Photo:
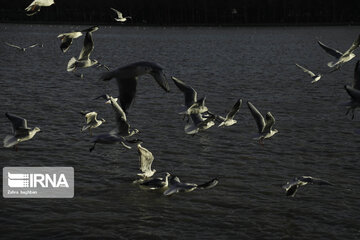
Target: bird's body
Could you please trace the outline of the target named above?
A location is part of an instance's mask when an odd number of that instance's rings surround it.
[[[302,186],[309,184],[326,185],[334,185],[329,182],[318,178],[314,178],[310,176],[300,176],[302,177],[298,177],[294,178],[291,182],[288,182],[284,185],[281,187],[286,190],[286,195],[294,197],[299,187]]]
[[[259,135],[257,139],[258,139],[260,143],[263,143],[263,140],[271,137],[277,133],[278,133],[278,129],[273,129],[273,125],[275,124],[275,119],[270,112],[267,112],[266,116],[266,120],[262,115],[255,107],[252,103],[248,101],[247,104],[252,115],[257,123]]]
[[[124,23],[122,22],[124,22],[128,19],[130,19],[133,17],[129,16],[124,17],[122,13],[119,11],[113,8],[109,8],[112,10],[117,14],[117,18],[114,18],[116,21]]]
[[[32,139],[35,135],[36,133],[40,131],[40,128],[36,127],[32,129],[28,128],[27,124],[27,120],[23,118],[9,113],[5,113],[6,117],[11,121],[13,130],[13,135],[7,135],[4,140],[4,147],[8,148],[11,147],[16,146],[18,143]]]
[[[112,79],[112,78],[116,78],[119,92],[119,96],[121,108],[126,112],[129,108],[134,100],[136,94],[137,84],[138,77],[143,75],[148,74],[152,75],[162,89],[163,88],[168,93],[170,89],[162,67],[156,63],[152,62],[136,62],[131,64],[121,67],[113,71],[110,71],[103,74],[100,79],[104,81],[108,81]]]
[[[152,190],[162,189],[166,189],[168,186],[168,179],[170,175],[169,173],[166,173],[165,177],[163,179],[162,177],[154,178],[147,180],[144,181],[140,183],[140,187]]]
[[[55,4],[54,0],[34,0],[29,6],[25,8],[25,11],[29,12],[26,14],[29,16],[31,16],[39,12],[42,6],[43,7],[47,7],[52,5]]]
[[[311,83],[314,83],[320,80],[322,76],[321,74],[316,74],[302,66],[298,64],[296,64],[296,66],[303,70],[306,73],[310,75],[310,76],[313,80],[312,79]]]
[[[91,130],[98,127],[103,123],[106,121],[103,119],[98,120],[97,117],[97,113],[95,112],[81,112],[85,117],[86,124],[82,127],[81,131],[85,131],[85,130],[89,129],[90,136],[91,134],[92,136]]]
[[[239,99],[234,105],[225,118],[222,118],[222,122],[218,125],[218,127],[225,126],[230,126],[238,122],[234,119],[235,116],[238,112],[242,104],[242,99]]]

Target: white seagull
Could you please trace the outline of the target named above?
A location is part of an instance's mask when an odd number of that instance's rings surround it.
[[[40,128],[36,127],[32,129],[30,129],[27,125],[27,120],[23,118],[9,113],[5,113],[6,117],[12,122],[13,135],[7,135],[4,140],[3,143],[5,148],[8,148],[14,146],[16,151],[17,149],[17,144],[21,142],[29,140],[33,138],[37,132],[40,132]]]
[[[183,81],[177,78],[173,77],[171,77],[175,84],[179,89],[179,90],[183,92],[185,100],[185,105],[186,109],[185,111],[180,113],[181,114],[187,114],[185,115],[193,114],[197,114],[206,112],[209,109],[205,106],[205,102],[206,98],[205,97],[201,99],[197,100],[197,93],[194,88],[185,84]]]
[[[329,54],[335,57],[338,60],[334,63],[335,62],[330,62],[329,61],[328,66],[332,68],[335,67],[338,69],[342,66],[341,65],[349,61],[355,57],[356,55],[353,53],[355,49],[359,47],[360,41],[360,34],[357,39],[353,42],[350,48],[344,53],[341,52],[335,49],[329,47],[322,43],[323,42],[318,41],[318,44]]]
[[[119,92],[119,96],[121,108],[126,112],[129,108],[135,97],[138,77],[146,74],[150,74],[156,80],[160,87],[164,89],[168,93],[170,90],[169,86],[162,67],[156,63],[152,62],[136,62],[119,68],[113,71],[106,72],[99,78],[104,81],[108,81],[112,79],[112,78],[116,78]]]
[[[247,104],[251,113],[255,120],[258,127],[259,136],[258,137],[259,143],[263,144],[264,139],[272,137],[274,134],[278,133],[278,129],[273,129],[273,125],[275,124],[275,119],[272,115],[271,112],[267,112],[266,116],[266,120],[261,114],[252,103],[248,101]]]
[[[26,49],[31,48],[38,46],[42,46],[38,44],[39,43],[33,44],[31,45],[26,47],[22,47],[12,44],[11,44],[7,42],[4,43],[9,46],[17,49],[21,51],[26,51]]]
[[[303,72],[304,72],[310,75],[310,76],[313,80],[312,79],[311,83],[314,83],[320,80],[322,76],[321,74],[316,74],[302,66],[296,63],[296,66],[303,70]]]
[[[99,97],[98,98],[102,97],[106,99],[106,104],[111,104],[115,113],[116,122],[118,127],[114,129],[108,133],[95,136],[91,141],[95,144],[89,149],[91,153],[91,151],[94,150],[96,143],[113,144],[119,142],[126,148],[130,149],[132,148],[124,143],[125,142],[132,143],[136,143],[140,141],[137,139],[133,140],[129,140],[128,137],[130,137],[139,132],[138,129],[132,129],[131,130],[130,125],[127,121],[126,114],[118,104],[117,99],[112,97],[112,96],[107,95],[103,95]]]
[[[351,101],[345,105],[349,108],[347,109],[346,115],[352,112],[352,119],[354,119],[355,113],[355,109],[359,107],[360,107],[360,65],[359,67],[360,61],[358,60],[355,66],[354,74],[354,78],[352,86],[348,85],[345,85],[344,87],[347,92],[350,96],[351,97]]]
[[[31,13],[26,14],[29,16],[31,16],[39,12],[41,8],[41,7],[45,7],[50,6],[54,4],[55,4],[54,0],[34,0],[29,6],[25,8],[26,11]]]
[[[87,68],[85,67],[90,67],[98,63],[98,61],[94,59],[95,60],[90,60],[90,55],[94,48],[94,44],[92,36],[92,32],[98,30],[98,26],[95,26],[85,31],[87,31],[84,40],[84,44],[82,49],[78,58],[72,57],[69,61],[67,67],[67,71],[74,71],[78,68],[80,67]]]
[[[124,22],[128,19],[130,19],[133,17],[129,16],[123,17],[123,14],[119,11],[113,8],[109,8],[112,10],[117,14],[117,18],[114,18],[115,20],[123,23]]]
[[[308,184],[327,185],[334,185],[329,182],[318,178],[314,178],[310,176],[300,176],[302,177],[298,177],[294,178],[291,182],[288,182],[284,185],[282,187],[286,192],[286,196],[290,196],[294,197],[299,187]]]
[[[181,192],[190,192],[196,189],[209,189],[215,187],[218,183],[219,182],[217,178],[215,178],[203,184],[197,185],[199,184],[191,183],[185,183],[181,182],[179,178],[176,176],[172,176],[169,181],[169,185],[167,190],[163,192],[163,195],[168,196],[170,196],[176,193]]]
[[[85,130],[89,129],[90,136],[92,136],[92,129],[95,128],[99,127],[102,123],[107,122],[103,118],[99,120],[97,118],[97,113],[93,111],[92,112],[86,111],[82,111],[81,114],[85,116],[86,125],[83,126],[81,130],[81,131],[85,131]]]
[[[242,99],[239,99],[234,105],[225,118],[218,116],[222,121],[218,126],[218,127],[225,126],[230,126],[238,122],[235,120],[234,119],[235,116],[238,112],[242,104]]]
[[[151,169],[152,161],[153,163],[154,158],[153,154],[147,149],[141,146],[141,143],[138,143],[137,147],[138,149],[139,158],[140,166],[140,170],[143,172],[138,174],[140,176],[144,179],[152,177],[156,171],[155,169]]]

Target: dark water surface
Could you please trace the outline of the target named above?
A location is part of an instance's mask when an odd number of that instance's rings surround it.
[[[71,199],[1,199],[0,218],[1,239],[75,239],[84,238],[103,239],[107,238],[122,239],[360,239],[359,148],[360,136],[356,133],[360,126],[358,114],[353,121],[344,114],[346,110],[341,104],[350,100],[342,86],[352,83],[355,61],[348,62],[340,71],[325,76],[315,84],[310,83],[311,79],[294,65],[298,63],[316,71],[328,71],[327,62],[333,60],[315,42],[319,40],[342,51],[347,49],[360,32],[360,27],[199,28],[156,28],[102,27],[93,34],[95,48],[91,56],[113,68],[140,60],[155,61],[164,66],[172,91],[166,94],[148,75],[139,80],[137,97],[128,115],[129,123],[140,130],[144,145],[156,156],[153,166],[160,175],[167,171],[180,177],[183,181],[199,183],[218,177],[221,182],[213,189],[165,197],[157,192],[147,192],[132,183],[139,171],[137,149],[126,150],[117,145],[100,145],[90,154],[90,136],[79,131],[84,121],[79,110],[93,110],[109,121],[93,131],[98,134],[114,128],[112,109],[101,100],[91,100],[96,96],[106,93],[117,96],[116,81],[102,82],[98,80],[103,69],[91,68],[78,71],[85,74],[84,80],[66,72],[68,59],[79,54],[83,38],[77,40],[66,54],[59,50],[58,33],[85,28],[81,26],[20,25],[0,24],[0,126],[2,138],[11,133],[10,123],[3,114],[9,112],[28,118],[29,127],[39,126],[42,130],[33,140],[20,144],[18,152],[0,147],[1,168],[8,166],[72,166],[75,170],[75,197]],[[206,95],[208,108],[222,115],[241,97],[245,103],[237,116],[238,124],[223,130],[215,127],[193,137],[183,133],[184,123],[178,113],[184,97],[170,80],[170,76],[175,76],[194,86],[200,97]],[[248,99],[263,113],[271,111],[275,117],[279,133],[262,146],[252,139],[258,129],[246,105]],[[335,187],[304,186],[294,198],[286,197],[281,186],[294,177],[302,175],[318,177],[334,183]],[[4,45],[4,41],[24,46],[37,42],[43,43],[44,47],[21,52]]]

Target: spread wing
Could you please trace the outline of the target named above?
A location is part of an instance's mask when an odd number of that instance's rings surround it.
[[[35,47],[39,45],[38,43],[34,44],[33,44],[25,48],[31,48]]]
[[[296,63],[296,66],[303,70],[306,74],[307,73],[312,77],[313,77],[316,75],[311,71]]]
[[[28,128],[27,124],[27,120],[23,118],[9,113],[5,113],[6,117],[11,121],[14,135],[17,136],[21,135],[28,134],[30,128]]]
[[[134,99],[136,94],[137,82],[137,77],[134,77],[130,78],[117,78],[118,87],[119,93],[119,97],[121,108],[126,112],[131,105]]]
[[[79,56],[78,60],[85,60],[89,59],[90,55],[94,48],[94,44],[91,32],[87,32],[84,39],[84,44]]]
[[[318,41],[318,43],[320,46],[322,48],[329,54],[333,56],[338,59],[339,58],[344,54],[339,51],[335,49],[329,47],[322,43],[323,42]]]
[[[140,170],[145,174],[149,172],[152,172],[151,167],[152,163],[154,159],[153,154],[147,149],[143,147],[139,144],[138,145],[138,150],[140,165]]]
[[[22,48],[16,45],[11,44],[7,42],[5,42],[5,44],[11,47],[12,47],[22,50]]]
[[[351,46],[343,55],[347,55],[353,52],[355,49],[359,47],[360,43],[360,34],[357,39],[353,42]]]
[[[119,11],[113,8],[109,8],[112,10],[117,14],[118,18],[122,19],[123,18],[123,14]]]
[[[272,112],[267,112],[265,119],[266,125],[266,127],[271,128],[275,123],[275,119],[271,113]]]
[[[345,89],[349,95],[350,95],[352,99],[356,101],[360,101],[360,90],[359,90],[347,85],[345,85]]]
[[[96,121],[97,113],[95,112],[90,112],[85,115],[86,120],[86,124],[88,124],[92,122]]]
[[[111,104],[115,113],[116,122],[117,124],[118,134],[122,136],[128,136],[129,134],[130,126],[127,121],[126,115],[122,108],[119,105],[114,98],[110,97]]]
[[[171,77],[177,87],[183,92],[185,99],[185,106],[189,108],[190,107],[197,101],[197,92],[191,87],[187,85],[182,81],[181,80],[174,77]]]
[[[233,119],[234,117],[238,112],[242,104],[242,99],[239,99],[234,105],[230,111],[227,115],[226,118],[229,119]]]
[[[354,74],[353,88],[359,90],[360,90],[360,70],[359,63],[360,65],[360,60],[358,60],[355,67]]]
[[[251,113],[255,120],[258,127],[258,130],[260,134],[264,129],[265,127],[265,121],[263,116],[262,115],[251,102],[248,101],[247,104]]]

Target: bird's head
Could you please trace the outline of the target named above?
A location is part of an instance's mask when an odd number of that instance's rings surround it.
[[[36,132],[41,132],[40,128],[38,127],[36,127],[32,130]]]

